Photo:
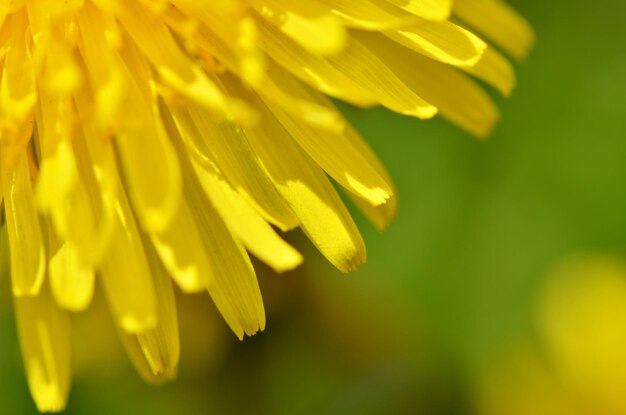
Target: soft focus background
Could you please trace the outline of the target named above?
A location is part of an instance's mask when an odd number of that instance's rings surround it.
[[[626,265],[626,133],[626,2],[615,0],[517,0],[511,2],[535,25],[539,40],[527,63],[518,67],[519,85],[511,101],[502,101],[503,121],[488,142],[478,142],[442,120],[424,123],[379,110],[365,111],[342,107],[388,167],[400,191],[400,209],[396,222],[382,235],[356,214],[369,248],[369,263],[347,277],[332,269],[300,234],[290,238],[306,255],[306,264],[297,272],[276,276],[259,265],[268,318],[266,332],[240,343],[221,321],[207,296],[179,298],[182,358],[178,382],[161,387],[146,386],[132,369],[119,344],[101,297],[88,313],[74,317],[75,377],[67,414],[253,414],[476,414],[481,415],[626,414]],[[0,414],[28,414],[36,412],[24,378],[6,279],[0,281]]]

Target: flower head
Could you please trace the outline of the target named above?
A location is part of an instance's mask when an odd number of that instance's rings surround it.
[[[208,291],[229,326],[240,338],[264,329],[265,319],[261,297],[249,253],[281,273],[301,263],[303,257],[276,233],[300,227],[316,247],[338,269],[348,272],[366,259],[364,241],[328,177],[342,186],[374,224],[383,229],[395,213],[394,187],[380,162],[328,99],[327,95],[363,107],[382,105],[395,112],[424,119],[440,114],[478,137],[488,135],[499,115],[496,107],[472,77],[479,78],[508,96],[515,82],[510,64],[487,40],[518,59],[524,56],[533,40],[526,22],[500,0],[70,0],[10,0],[0,2],[0,169],[5,225],[10,248],[11,277],[21,344],[31,392],[40,411],[59,410],[65,406],[70,380],[67,312],[85,310],[93,296],[96,277],[105,294],[130,357],[144,379],[159,382],[175,375],[179,351],[173,281],[186,293]]]

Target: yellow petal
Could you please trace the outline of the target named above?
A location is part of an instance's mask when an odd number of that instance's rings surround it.
[[[200,162],[192,161],[195,172],[207,195],[230,230],[238,236],[250,252],[278,272],[284,272],[295,268],[302,262],[303,258],[297,251],[278,236],[267,222],[251,208],[223,178],[220,174],[209,166]]]
[[[45,270],[45,258],[40,225],[32,189],[26,150],[21,150],[15,159],[11,160],[7,156],[7,151],[3,147],[2,170],[2,186],[4,197],[7,226],[11,255],[11,271],[13,292],[16,297],[33,296],[38,294],[44,280]]]
[[[187,151],[174,125],[170,129],[173,133],[172,137],[177,151],[181,157],[181,165],[184,171],[186,195],[192,215],[203,241],[203,248],[209,256],[212,277],[208,278],[208,291],[220,312],[229,326],[240,339],[246,334],[251,335],[265,328],[265,315],[258,283],[250,260],[242,244],[231,233],[224,223],[219,214],[212,205],[196,177],[192,166],[188,159],[182,157]],[[170,113],[165,113],[166,124]],[[170,118],[169,122],[174,123]]]
[[[295,80],[293,76],[285,69],[273,62],[268,62],[265,81],[261,87],[256,88],[256,92],[294,117],[315,128],[328,132],[337,134],[344,130],[346,123],[342,116],[335,111],[315,103],[305,94],[300,93],[297,89],[294,90],[291,86]]]
[[[239,74],[247,83],[257,86],[261,84],[264,78],[265,58],[258,44],[258,32],[255,20],[252,16],[246,13],[241,13],[242,3],[229,2],[234,5],[228,7],[226,2],[212,3],[209,9],[203,1],[191,0],[171,0],[176,7],[167,10],[168,24],[172,29],[191,41],[199,56],[204,57],[205,63],[215,69],[215,59],[229,68],[234,72]],[[188,16],[193,16],[197,19],[190,26]],[[188,26],[194,27],[190,34],[184,35]]]
[[[209,120],[206,113],[196,106],[188,106],[188,112],[189,120],[202,141],[194,144],[205,153],[209,152],[220,170],[236,190],[268,221],[282,230],[286,231],[295,228],[299,222],[289,207],[277,192],[266,173],[262,168],[249,146],[246,138],[239,126],[228,122],[214,123]],[[179,118],[183,117],[182,110],[178,110]]]
[[[299,121],[276,106],[268,105],[274,115],[295,140],[307,153],[320,166],[332,177],[343,186],[358,194],[375,206],[383,204],[391,196],[393,192],[388,184],[353,146],[351,142],[342,135],[329,133],[315,129]],[[299,90],[303,94],[308,94],[311,100],[319,105],[324,105],[328,108],[332,108],[329,102],[324,99],[319,93],[306,89],[301,85],[295,83],[291,86],[291,90]]]
[[[358,208],[373,225],[381,232],[387,228],[396,216],[397,206],[397,198],[393,197],[383,205],[377,206],[373,206],[365,200],[359,197],[353,193],[349,192],[348,195]]]
[[[282,196],[288,201],[300,220],[302,228],[324,256],[339,269],[345,272],[349,271],[366,260],[365,246],[359,232],[333,187],[323,172],[298,146],[270,111],[258,98],[249,93],[245,98],[255,104],[261,115],[261,122],[259,126],[245,128],[246,135]],[[232,79],[227,83],[233,92],[244,93],[242,88]]]
[[[39,111],[37,111],[37,135],[41,156],[40,169],[35,190],[38,207],[44,213],[49,214],[58,233],[63,236],[67,235],[69,223],[72,219],[68,216],[67,201],[75,190],[78,179],[71,140],[71,132],[72,128],[70,121],[73,114],[67,101],[63,99],[58,99],[46,92],[41,92]]]
[[[147,243],[145,249],[154,285],[157,305],[157,322],[154,327],[136,334],[125,333],[123,329],[118,331],[123,344],[132,363],[144,380],[150,383],[158,384],[175,378],[180,354],[179,335],[176,306],[173,287],[171,282],[157,255]]]
[[[116,118],[120,114],[123,100],[126,94],[126,79],[121,68],[121,60],[116,52],[120,48],[116,41],[119,37],[117,23],[113,18],[97,10],[91,3],[87,2],[78,14],[76,19],[79,26],[79,40],[78,44],[81,55],[87,68],[87,74],[94,87],[95,115],[96,130],[103,133],[117,130],[118,122]]]
[[[475,66],[482,56],[487,46],[480,38],[468,31],[450,22],[437,22],[423,21],[409,28],[384,32],[387,36],[399,43],[417,52],[436,60],[455,66]]]
[[[501,0],[455,0],[453,10],[454,14],[517,59],[523,59],[528,53],[534,42],[534,33],[528,22],[509,5]]]
[[[34,400],[40,412],[56,412],[61,411],[65,408],[70,386],[71,371],[70,366],[70,329],[68,315],[56,305],[46,287],[38,296],[30,297],[14,298],[17,326],[22,354],[29,387]]]
[[[245,119],[249,116],[248,111],[244,104],[227,99],[199,66],[192,61],[178,46],[167,27],[148,13],[136,2],[124,2],[124,12],[119,15],[126,30],[140,49],[142,54],[146,56],[155,67],[164,82],[186,97],[210,109],[216,110],[224,115],[229,119]]]
[[[100,270],[101,281],[107,298],[115,318],[120,326],[128,333],[138,333],[154,328],[157,322],[157,307],[155,290],[151,275],[140,236],[131,211],[124,195],[121,191],[116,204],[116,221],[110,246],[107,254],[103,259]]]
[[[488,47],[479,62],[474,67],[464,67],[463,70],[472,75],[490,84],[494,87],[502,94],[508,98],[516,84],[515,74],[512,66],[509,61],[492,47]]]
[[[252,206],[241,197],[218,168],[218,161],[211,153],[198,148],[195,144],[201,142],[198,131],[183,111],[174,110],[173,115],[183,139],[190,150],[189,156],[194,170],[209,199],[220,214],[230,230],[238,236],[250,252],[279,272],[293,269],[301,263],[302,257],[298,252],[280,238],[271,227],[255,210]]]
[[[215,33],[209,31],[208,27],[200,26],[201,36],[195,38],[202,55],[203,54],[214,57],[231,72],[237,74],[247,83],[256,88],[258,92],[282,107],[291,114],[314,126],[328,131],[337,132],[343,130],[345,122],[342,117],[338,117],[335,113],[308,101],[301,96],[294,96],[282,81],[285,76],[289,77],[293,76],[274,62],[263,59],[263,70],[255,76],[254,80],[250,80],[243,67],[247,64],[241,60],[247,58],[235,52],[239,49],[233,46],[238,43],[236,34],[231,33],[232,26],[225,26],[210,13],[204,13],[200,10],[192,9],[194,13],[200,14],[200,18],[207,18],[207,24],[211,29],[215,29]],[[175,3],[183,7],[184,0],[176,0]],[[370,99],[366,101],[371,106],[374,102]],[[255,39],[255,45],[260,43]],[[255,30],[255,37],[259,34]],[[214,26],[219,26],[219,31]]]
[[[345,128],[342,132],[340,141],[336,140],[332,141],[332,146],[337,146],[338,142],[345,142],[349,145],[341,150],[337,147],[335,151],[343,152],[348,151],[351,156],[352,161],[359,160],[361,167],[356,164],[350,166],[347,171],[352,171],[360,168],[376,173],[378,180],[382,180],[383,186],[387,191],[388,198],[382,203],[376,203],[372,200],[370,192],[363,192],[361,186],[354,186],[337,179],[348,192],[348,194],[367,217],[377,228],[381,230],[387,227],[395,215],[397,207],[397,201],[392,179],[375,154],[366,143],[350,125],[346,124]],[[320,106],[326,108],[330,111],[336,111],[330,101],[321,94],[308,90],[302,90],[301,93],[308,95],[308,99]],[[299,91],[298,87],[292,85],[291,90]]]
[[[139,221],[146,232],[159,232],[167,229],[178,207],[181,195],[181,176],[177,158],[158,115],[155,93],[148,84],[151,77],[147,64],[136,50],[127,47],[123,56],[130,72],[128,79],[128,93],[121,110],[126,114],[133,114],[133,117],[124,117],[124,121],[115,137],[118,148],[123,174],[132,203],[137,212]]]
[[[364,48],[352,35],[345,50],[339,55],[326,58],[308,52],[284,36],[269,24],[260,23],[261,43],[266,52],[281,65],[305,82],[317,89],[327,94],[357,105],[368,106],[377,101],[395,112],[420,118],[431,118],[437,113],[436,108],[418,96],[408,87],[400,81],[384,62]]]
[[[422,119],[429,119],[436,115],[438,109],[417,94],[411,84],[405,83],[397,77],[393,70],[388,66],[386,61],[370,51],[353,35],[346,50],[341,54],[328,59],[332,66],[362,88],[374,94],[379,103],[395,112],[405,115],[410,115]]]
[[[186,200],[183,199],[170,227],[162,232],[149,235],[160,258],[172,277],[183,291],[189,293],[204,291],[211,282],[212,275],[207,252],[203,244],[201,236]]]
[[[7,131],[10,137],[18,132],[21,126],[32,114],[33,108],[37,101],[37,90],[35,82],[34,70],[25,41],[26,37],[26,23],[23,12],[12,14],[4,24],[8,27],[10,35],[5,53],[2,74],[0,81],[0,126],[0,137],[4,137]]]
[[[391,178],[389,174],[374,152],[353,128],[349,126],[344,135],[349,140],[353,146],[382,177],[390,187],[393,193],[384,205],[374,206],[367,200],[363,198],[358,194],[353,192],[347,193],[363,213],[374,225],[377,229],[381,231],[388,227],[391,222],[395,217],[398,203],[396,195],[396,191]]]
[[[330,95],[360,106],[369,106],[376,101],[375,95],[354,82],[350,77],[333,67],[324,57],[310,53],[270,24],[260,20],[258,25],[260,34],[259,43],[266,53],[301,80]]]
[[[76,9],[80,6],[80,1],[50,2],[46,0],[29,0],[26,4],[28,14],[29,26],[35,46],[34,55],[40,56],[43,63],[41,71],[38,75],[38,82],[41,88],[56,96],[67,96],[81,86],[82,80],[82,73],[74,57],[75,44],[68,34],[71,30],[66,19],[75,13]]]
[[[44,212],[49,213],[55,221],[56,229],[64,235],[67,234],[67,222],[69,221],[65,204],[73,191],[77,180],[77,173],[74,164],[74,160],[70,143],[66,139],[59,144],[56,152],[49,157],[43,158],[42,160],[36,188],[36,197],[39,208]]]
[[[70,242],[65,242],[52,252],[49,264],[49,272],[50,284],[52,292],[57,304],[64,309],[77,312],[85,310],[90,304],[94,294],[95,275],[94,269],[84,263],[76,247]]]
[[[244,247],[239,240],[235,239],[220,217],[219,213],[212,207],[198,184],[194,184],[190,193],[190,206],[204,242],[204,246],[210,256],[210,261],[212,272],[211,282],[208,286],[208,291],[215,304],[229,326],[241,340],[245,334],[250,336],[265,328],[266,320],[260,291],[254,270]]]
[[[383,59],[394,71],[399,78],[416,90],[419,94],[439,108],[442,115],[461,127],[479,138],[486,137],[493,128],[499,117],[498,109],[483,89],[466,76],[454,68],[412,52],[382,36],[363,32],[355,35],[375,53]]]
[[[68,233],[68,240],[72,241],[81,254],[82,259],[90,265],[98,266],[111,240],[116,219],[115,207],[119,182],[115,157],[111,139],[92,139],[101,136],[98,132],[97,124],[93,122],[84,122],[81,129],[73,139],[73,144],[79,179],[78,190],[73,199],[72,219]],[[91,112],[93,102],[87,93],[74,95],[79,116],[84,117]]]

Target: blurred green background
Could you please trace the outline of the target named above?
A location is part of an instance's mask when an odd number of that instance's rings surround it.
[[[518,87],[511,100],[499,100],[504,118],[489,141],[480,143],[442,120],[422,122],[378,110],[365,111],[341,107],[371,144],[396,180],[400,198],[399,217],[383,235],[355,213],[368,245],[369,263],[350,275],[340,275],[315,252],[304,238],[293,234],[292,241],[305,253],[306,263],[299,271],[277,276],[258,265],[268,316],[266,332],[239,343],[220,319],[207,296],[179,298],[182,350],[179,380],[163,387],[146,386],[132,369],[121,348],[100,298],[89,313],[74,318],[75,376],[67,414],[237,414],[375,414],[572,413],[566,406],[578,401],[580,413],[626,413],[626,405],[606,403],[583,384],[570,385],[571,371],[561,371],[549,353],[554,344],[541,328],[546,320],[537,305],[555,265],[572,256],[602,254],[617,262],[626,255],[626,2],[614,0],[574,1],[510,0],[534,24],[539,40],[528,61],[518,67]],[[0,414],[35,414],[24,378],[6,280],[0,281]],[[618,317],[599,336],[606,336],[606,348],[618,344],[614,336],[626,330]],[[585,359],[586,347],[573,336],[568,344]],[[609,319],[618,315],[617,305],[602,315]],[[579,318],[596,328],[595,320],[585,314]],[[594,291],[595,276],[581,295]],[[592,268],[587,274],[607,274]],[[557,297],[569,288],[556,290]]]

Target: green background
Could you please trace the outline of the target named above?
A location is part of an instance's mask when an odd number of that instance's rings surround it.
[[[99,300],[90,313],[75,318],[74,345],[76,371],[67,414],[206,413],[313,414],[380,413],[473,414],[476,379],[506,345],[519,336],[533,336],[533,306],[538,288],[549,269],[562,258],[575,253],[597,252],[626,257],[626,3],[618,0],[575,1],[511,0],[536,28],[538,41],[527,62],[517,66],[518,87],[510,101],[497,98],[504,118],[489,140],[481,143],[442,120],[423,122],[379,110],[364,111],[341,106],[350,120],[364,135],[393,175],[399,191],[400,206],[396,222],[382,235],[355,213],[368,246],[369,262],[355,273],[343,276],[326,264],[301,235],[291,235],[292,242],[305,253],[306,263],[300,270],[277,277],[259,265],[268,318],[266,332],[240,343],[221,321],[206,296],[180,299],[182,352],[179,380],[163,387],[145,385],[129,366]],[[26,414],[35,412],[22,371],[6,278],[0,284],[0,414]]]

